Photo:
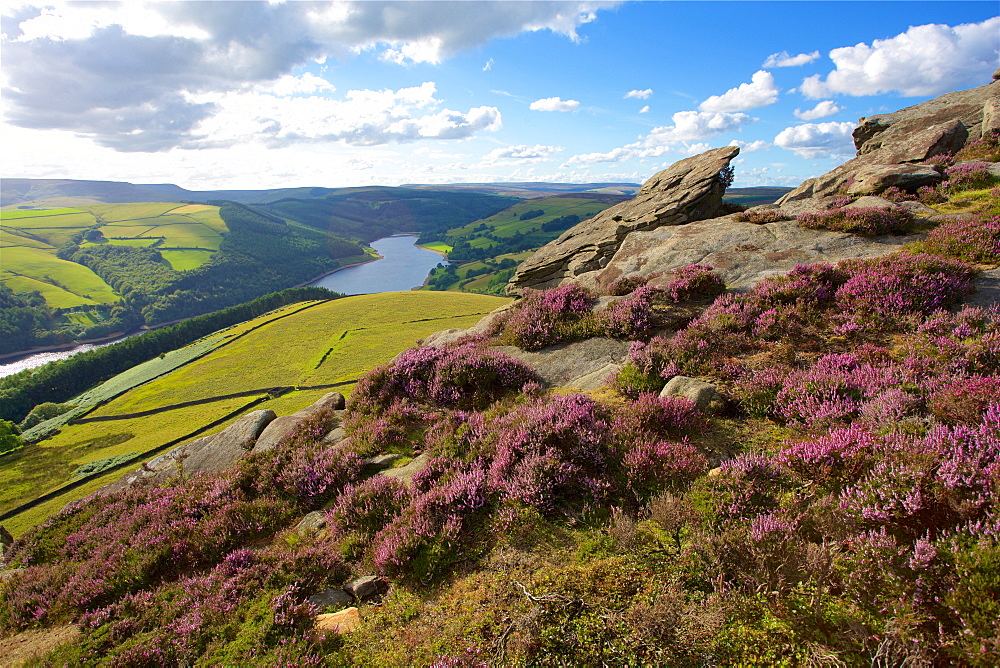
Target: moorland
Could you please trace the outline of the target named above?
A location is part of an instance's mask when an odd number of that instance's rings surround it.
[[[1000,81],[867,120],[855,135],[858,157],[765,205],[739,210],[721,200],[739,149],[724,146],[684,160],[651,177],[638,194],[572,226],[517,265],[505,290],[517,300],[440,290],[295,302],[161,356],[70,402],[78,405],[33,426],[50,437],[0,456],[0,465],[16,461],[39,488],[93,475],[92,486],[29,508],[15,519],[18,539],[3,547],[0,630],[15,639],[30,636],[46,654],[38,665],[101,663],[112,665],[996,665],[1000,660],[1000,306],[1000,131],[995,117]],[[184,457],[156,479],[148,457],[264,404],[280,413],[221,470],[200,469]],[[526,202],[504,220],[515,226],[560,213]],[[284,437],[257,448],[280,419]]]

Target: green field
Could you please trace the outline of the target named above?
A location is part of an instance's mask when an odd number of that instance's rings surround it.
[[[156,247],[170,266],[179,272],[194,269],[206,263],[218,249],[227,229],[215,206],[172,203],[140,203],[136,204],[94,204],[44,210],[9,209],[0,212],[0,250],[2,254],[1,281],[16,292],[39,291],[52,308],[70,308],[117,302],[120,297],[88,267],[56,258],[55,249],[88,229],[98,228],[104,236],[107,244],[137,247]],[[81,247],[97,245],[86,241]]]
[[[2,252],[4,266],[0,272],[0,280],[16,292],[39,290],[50,305],[59,308],[118,302],[119,298],[108,285],[89,269],[76,263],[60,259],[44,249],[25,247],[5,247]]]
[[[110,380],[71,402],[91,405],[115,397],[85,416],[118,416],[199,399],[211,400],[198,406],[166,410],[150,416],[64,426],[55,436],[0,458],[0,513],[65,484],[79,465],[130,452],[146,452],[174,438],[188,434],[265,394],[218,400],[219,396],[277,386],[312,386],[355,380],[364,372],[386,362],[419,339],[441,329],[467,327],[509,300],[484,295],[411,291],[349,297],[333,301],[296,304],[206,337],[201,341],[140,365]],[[4,522],[17,535],[74,499],[85,495],[93,486],[88,484]],[[315,401],[330,389],[308,389],[289,393],[249,409],[272,408],[280,415],[291,413]],[[351,383],[336,389],[348,395]],[[124,471],[106,477],[108,482]]]
[[[433,251],[446,254],[452,250],[452,246],[440,241],[435,241],[422,244],[417,244],[421,247]]]

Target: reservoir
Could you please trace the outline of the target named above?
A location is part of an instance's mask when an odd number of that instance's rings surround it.
[[[414,246],[417,235],[396,235],[374,241],[371,246],[377,250],[382,259],[367,263],[338,270],[319,279],[309,285],[325,288],[348,295],[410,290],[423,284],[431,270],[441,263],[448,263],[439,254]]]
[[[339,270],[315,281],[309,285],[322,287],[348,295],[395,291],[406,291],[423,284],[430,270],[446,260],[436,253],[414,246],[417,235],[397,235],[374,241],[371,246],[377,250],[382,259]],[[65,359],[76,353],[94,349],[99,346],[86,344],[64,351],[37,353],[12,362],[0,363],[0,378],[53,361]],[[109,345],[127,337],[100,344]]]

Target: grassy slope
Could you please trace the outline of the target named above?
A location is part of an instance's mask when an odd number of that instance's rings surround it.
[[[216,350],[163,376],[128,391],[88,415],[113,416],[204,398],[278,385],[317,385],[352,380],[411,346],[418,339],[442,328],[467,327],[508,300],[480,295],[404,292],[351,297],[319,304],[287,318],[274,320],[283,310],[234,327],[214,336]],[[78,465],[126,453],[147,451],[169,440],[187,434],[253,400],[253,396],[211,402],[197,406],[166,411],[146,417],[67,426],[55,437],[24,449],[15,456],[0,457],[0,511],[8,509],[66,483]],[[4,524],[17,535],[72,500],[88,494],[89,484],[15,517]],[[286,415],[309,404],[329,390],[321,389],[293,392],[253,408],[269,408]],[[143,378],[141,370],[133,369],[90,392],[97,400],[115,394]],[[171,360],[154,360],[146,364],[170,366]],[[146,370],[145,378],[163,370]],[[107,475],[108,482],[122,472]]]
[[[133,246],[156,246],[175,270],[189,270],[204,264],[219,247],[226,226],[219,216],[217,207],[174,203],[138,203],[134,204],[92,204],[69,208],[42,210],[8,209],[0,213],[3,228],[0,232],[0,239],[4,260],[0,280],[17,292],[40,291],[51,307],[64,308],[116,302],[119,298],[108,285],[89,269],[79,264],[58,259],[55,255],[56,248],[80,232],[97,225],[110,244]]]

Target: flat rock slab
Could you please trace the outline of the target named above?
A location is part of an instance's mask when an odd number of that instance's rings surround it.
[[[355,631],[360,625],[360,619],[357,607],[351,607],[338,612],[332,613],[321,614],[316,617],[314,623],[314,628],[319,631],[341,635]]]
[[[548,387],[560,387],[583,383],[591,386],[595,381],[593,375],[606,369],[611,365],[622,365],[626,358],[629,346],[628,342],[602,337],[596,337],[582,341],[559,345],[536,351],[525,351],[515,347],[507,346],[498,347],[494,349],[519,359],[533,369]]]
[[[800,264],[823,262],[833,263],[848,258],[876,257],[898,251],[906,243],[920,239],[920,235],[867,237],[838,232],[805,229],[796,221],[782,221],[760,225],[737,221],[732,215],[676,227],[666,227],[648,232],[637,232],[630,235],[605,269],[577,277],[581,285],[596,292],[606,292],[609,285],[621,277],[666,272],[690,264],[701,263],[713,266],[729,288],[747,288],[766,277],[783,274]]]
[[[406,465],[396,468],[387,469],[379,472],[378,474],[383,476],[400,480],[405,483],[410,484],[412,477],[426,466],[431,460],[431,456],[427,453],[423,453],[410,461]]]
[[[966,303],[976,306],[987,308],[1000,303],[1000,268],[994,268],[980,273],[974,280],[973,284],[977,291],[966,299]]]

